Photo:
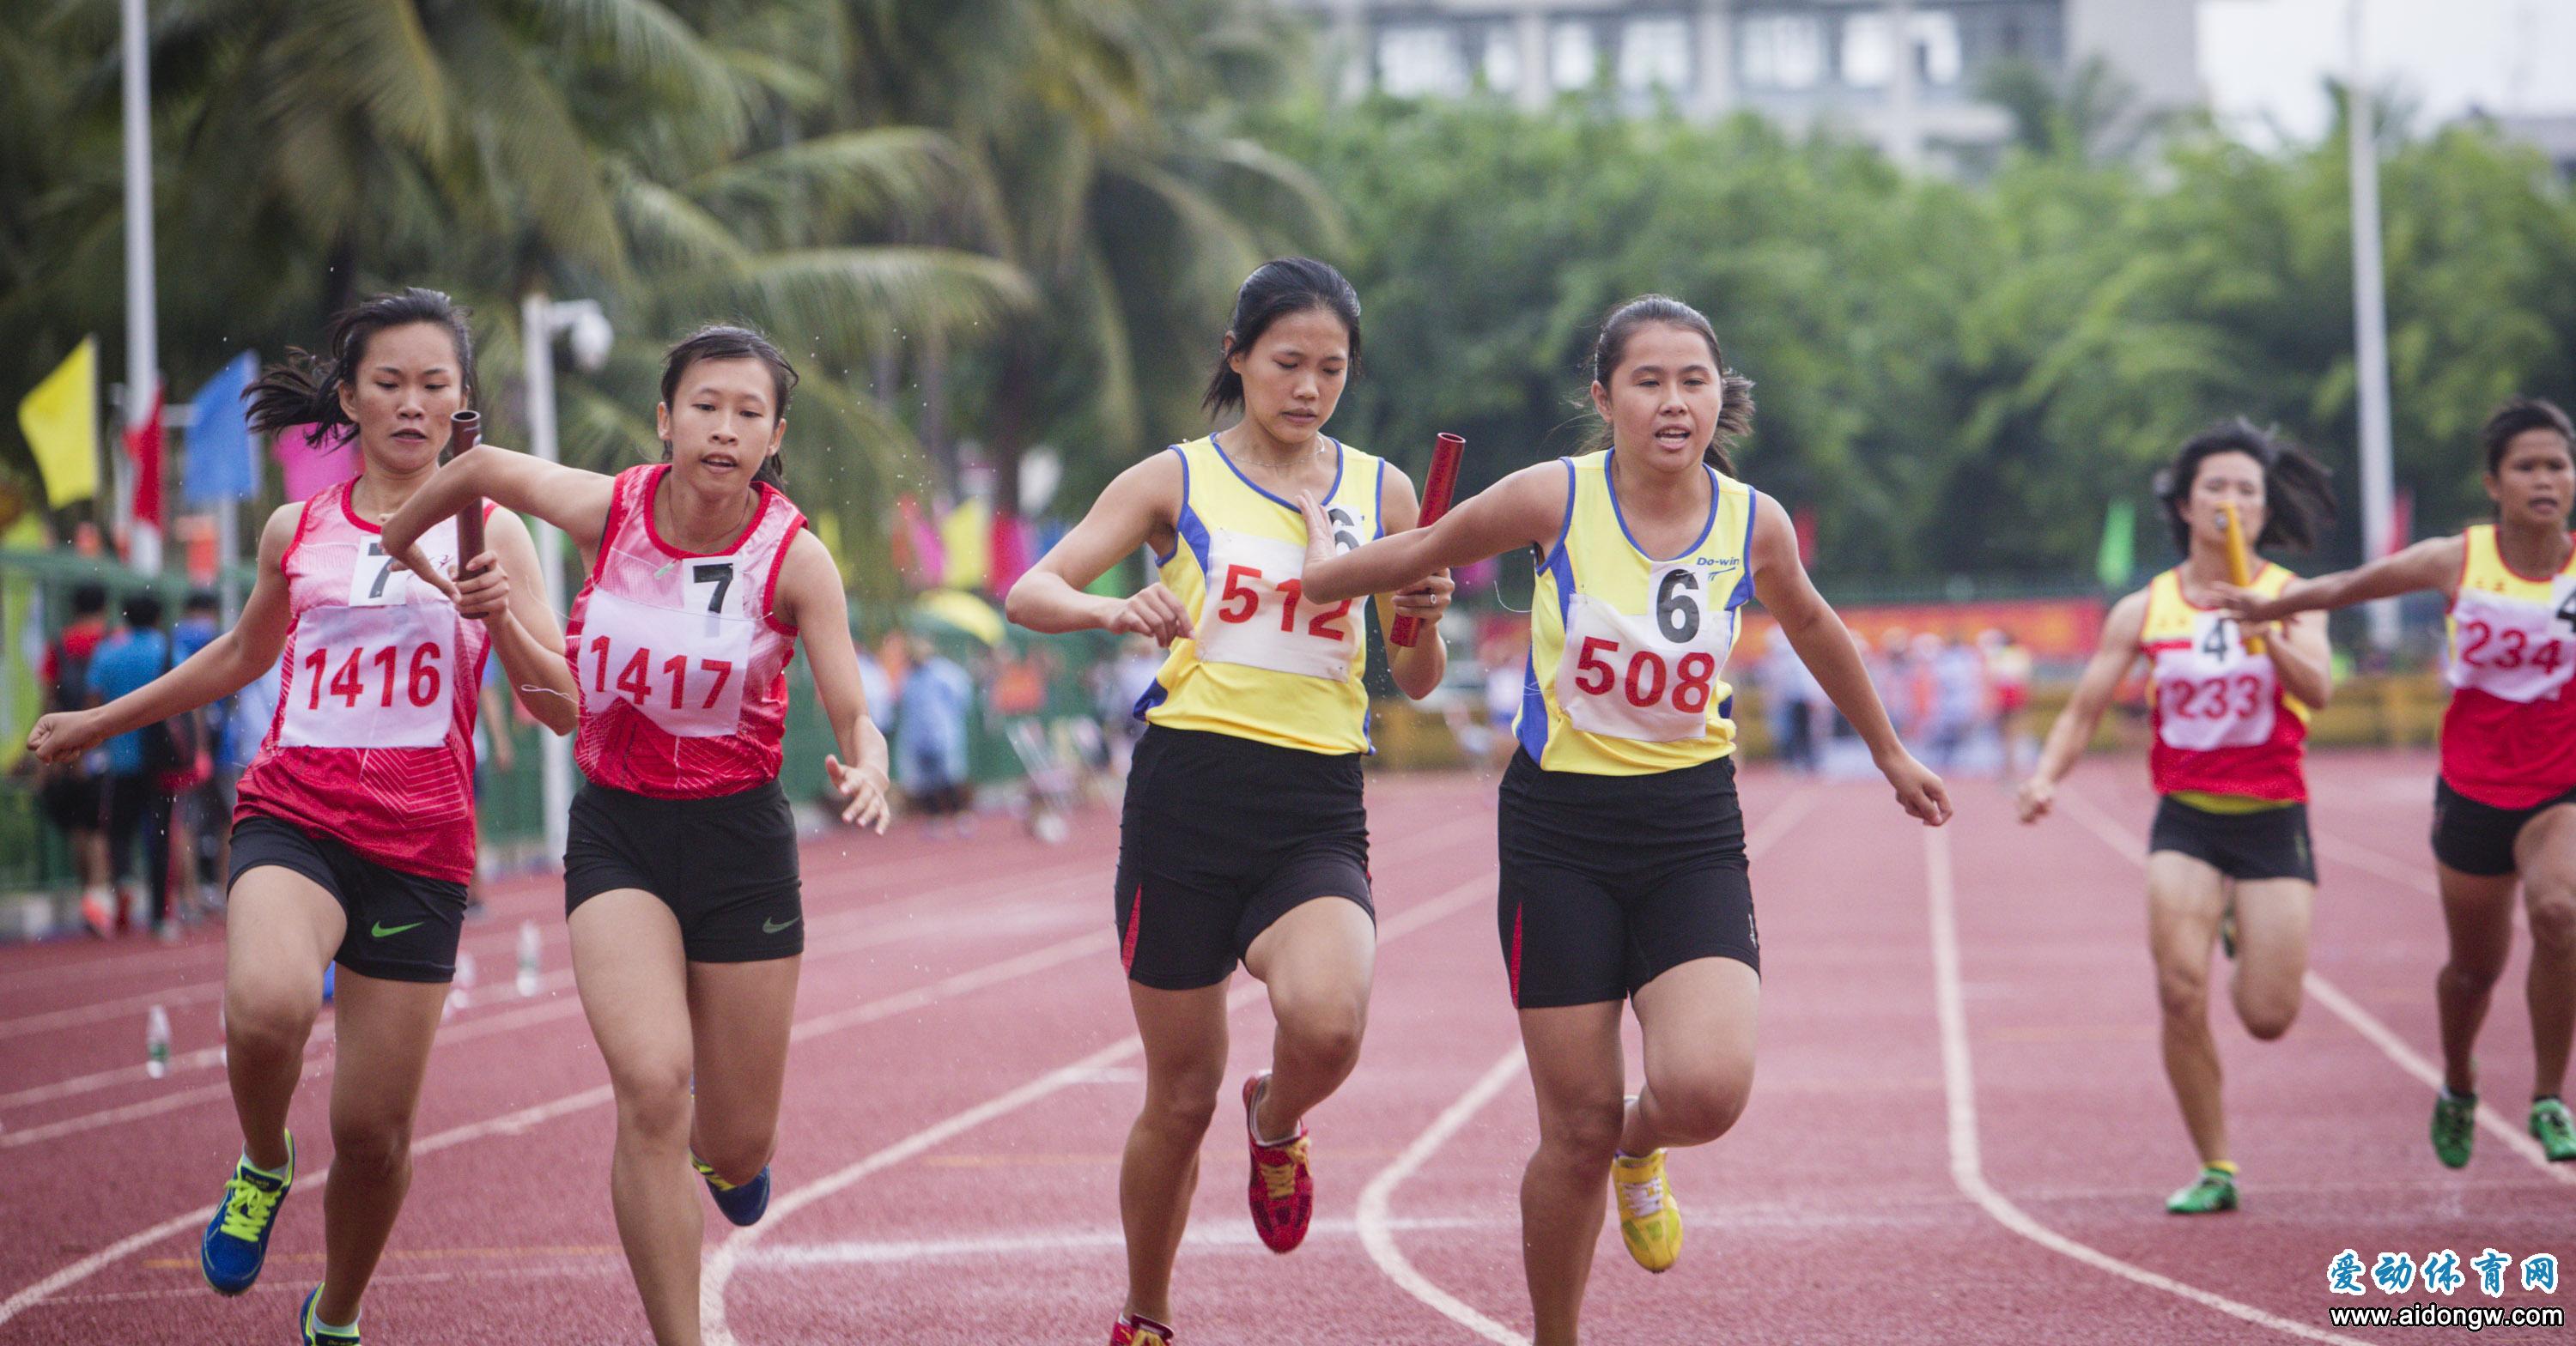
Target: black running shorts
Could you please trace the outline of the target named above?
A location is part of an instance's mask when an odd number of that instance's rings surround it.
[[[1126,787],[1114,902],[1122,957],[1129,979],[1157,989],[1189,990],[1224,982],[1255,939],[1288,911],[1314,898],[1346,897],[1374,916],[1368,867],[1368,835],[1359,755],[1328,755],[1268,744],[1228,734],[1151,725],[1137,743]]]
[[[452,981],[466,904],[466,884],[398,871],[368,859],[337,839],[267,817],[250,816],[234,825],[231,843],[231,883],[237,885],[246,873],[261,866],[281,867],[306,878],[330,893],[343,909],[347,928],[332,961],[364,976],[422,984]]]
[[[2437,860],[2448,868],[2477,877],[2498,877],[2518,872],[2514,846],[2522,828],[2538,815],[2554,807],[2576,804],[2576,788],[2525,809],[2505,809],[2470,799],[2437,777],[2432,846]]]
[[[2210,812],[2168,796],[2162,798],[2152,823],[2148,852],[2171,851],[2202,860],[2229,878],[2239,880],[2298,879],[2312,884],[2317,880],[2305,803],[2238,814]]]
[[[1499,891],[1498,926],[1515,1007],[1546,1008],[1624,1000],[1674,966],[1703,957],[1733,958],[1760,972],[1759,943],[1731,757],[1670,772],[1625,776],[1543,771],[1524,751],[1515,754],[1501,785],[1498,808]]]
[[[804,945],[798,841],[793,809],[774,780],[731,795],[689,799],[657,799],[586,781],[570,808],[565,858],[566,916],[588,899],[608,891],[631,888],[650,893],[669,907],[680,924],[686,958],[693,962],[722,963],[763,961],[801,955]]]

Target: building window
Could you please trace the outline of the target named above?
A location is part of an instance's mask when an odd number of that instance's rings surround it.
[[[1592,24],[1587,21],[1560,21],[1552,26],[1549,43],[1550,82],[1559,90],[1573,90],[1590,87],[1598,74],[1599,54],[1597,37]]]
[[[1839,54],[1841,81],[1851,87],[1867,89],[1884,88],[1892,82],[1898,57],[1890,16],[1883,12],[1850,14],[1843,21]],[[1939,86],[1958,83],[1962,69],[1961,39],[1956,17],[1947,11],[1914,12],[1910,25],[1917,83]]]
[[[1816,16],[1775,14],[1744,17],[1739,25],[1743,82],[1754,89],[1802,90],[1814,87],[1823,77],[1825,52],[1822,26]]]
[[[1622,28],[1617,65],[1618,82],[1625,89],[1639,93],[1655,89],[1678,90],[1686,88],[1690,80],[1691,28],[1687,19],[1676,16],[1630,18]]]
[[[1497,25],[1486,29],[1482,36],[1480,68],[1487,87],[1497,92],[1509,92],[1519,88],[1523,78],[1521,55],[1517,35],[1509,26]]]
[[[1384,91],[1400,97],[1454,95],[1465,91],[1467,79],[1456,33],[1445,25],[1393,25],[1381,31],[1378,41],[1379,82]]]

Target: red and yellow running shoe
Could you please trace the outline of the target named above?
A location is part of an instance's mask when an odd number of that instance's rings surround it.
[[[1123,1313],[1114,1324],[1110,1338],[1110,1346],[1173,1346],[1174,1338],[1172,1330],[1169,1326],[1133,1313]]]
[[[1299,1247],[1308,1230],[1314,1203],[1307,1130],[1301,1122],[1295,1136],[1279,1146],[1263,1143],[1256,1121],[1257,1104],[1271,1075],[1266,1070],[1247,1079],[1243,1092],[1252,1169],[1249,1185],[1249,1202],[1252,1220],[1265,1246],[1282,1255]]]

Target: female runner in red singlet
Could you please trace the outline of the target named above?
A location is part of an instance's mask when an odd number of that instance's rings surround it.
[[[839,746],[825,767],[847,803],[843,819],[882,831],[888,818],[885,741],[868,719],[838,564],[780,488],[784,411],[797,375],[770,341],[744,328],[713,326],[679,343],[667,356],[657,417],[667,460],[606,476],[486,446],[455,459],[386,528],[386,547],[415,566],[414,543],[442,514],[479,495],[513,505],[565,529],[590,562],[589,579],[572,607],[565,646],[581,703],[576,757],[588,781],[573,802],[564,865],[576,982],[616,1093],[619,1119],[610,1182],[617,1224],[655,1339],[665,1346],[698,1344],[701,1214],[689,1181],[693,1166],[730,1222],[748,1226],[764,1213],[804,934],[795,822],[779,779],[789,664],[801,639]]]
[[[2446,1073],[2429,1128],[2435,1153],[2447,1167],[2463,1167],[2470,1157],[2476,1098],[2475,1041],[2511,948],[2514,889],[2522,888],[2533,945],[2525,992],[2534,1036],[2535,1074],[2527,1127],[2553,1162],[2576,1162],[2576,1121],[2560,1097],[2576,1027],[2576,690],[2576,540],[2567,529],[2571,500],[2576,500],[2576,425],[2552,402],[2520,398],[2498,410],[2484,426],[2485,488],[2496,506],[2496,522],[2418,543],[2362,568],[2291,584],[2276,597],[2233,591],[2227,601],[2243,620],[2256,621],[2433,589],[2446,594],[2452,638],[2445,677],[2454,691],[2442,726],[2432,841],[2451,950],[2435,984]]]
[[[2238,1016],[2252,1035],[2267,1042],[2285,1035],[2300,1009],[2316,879],[2305,806],[2304,743],[2308,716],[2331,695],[2330,657],[2322,622],[2293,623],[2265,631],[2232,619],[2217,604],[2230,568],[2227,507],[2234,506],[2251,546],[2308,547],[2333,512],[2325,471],[2312,457],[2239,419],[2213,427],[2187,443],[2157,485],[2182,562],[2112,607],[2098,648],[2018,795],[2022,821],[2035,822],[2053,808],[2057,782],[2075,764],[2122,679],[2141,657],[2149,661],[2154,734],[2149,766],[2160,801],[2147,845],[2149,936],[2157,971],[2165,1067],[2202,1165],[2200,1177],[2167,1199],[2172,1214],[2203,1214],[2237,1209],[2238,1196],[2221,1095],[2220,1061],[2207,1017],[2211,947],[2225,938],[2239,960],[2231,989]],[[2263,594],[2275,593],[2292,578],[2283,568],[2262,562],[2250,583]]]
[[[67,757],[106,737],[214,702],[284,661],[283,694],[260,753],[239,782],[228,911],[225,1013],[228,1070],[245,1146],[201,1246],[201,1271],[219,1293],[241,1295],[255,1282],[297,1159],[286,1125],[329,962],[338,964],[324,1278],[298,1311],[307,1346],[355,1346],[361,1298],[408,1189],[411,1122],[454,965],[475,853],[471,740],[485,655],[497,654],[527,709],[559,734],[573,729],[572,685],[526,527],[508,512],[487,512],[487,552],[460,559],[447,513],[418,543],[439,584],[417,583],[385,554],[380,523],[430,481],[472,381],[471,345],[462,310],[436,291],[413,289],[369,300],[333,320],[325,356],[270,370],[249,392],[253,425],[267,433],[308,424],[360,454],[360,475],[272,514],[262,532],[256,583],[234,628],[151,684],[96,710],[45,717],[30,736],[30,748],[48,761]]]

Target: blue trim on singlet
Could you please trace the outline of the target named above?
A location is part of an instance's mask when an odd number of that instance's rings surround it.
[[[1148,711],[1162,704],[1168,699],[1169,688],[1161,683],[1158,674],[1157,678],[1137,700],[1132,710],[1133,717],[1141,721],[1145,719]]]
[[[1542,762],[1549,735],[1549,719],[1545,699],[1536,675],[1533,652],[1525,656],[1525,670],[1522,703],[1515,725],[1515,734],[1523,750],[1527,752],[1534,763]]]
[[[1731,613],[1753,597],[1753,569],[1751,558],[1756,514],[1760,492],[1748,490],[1747,517],[1743,547],[1740,556],[1740,578],[1726,605]]]
[[[1187,457],[1178,445],[1169,445],[1166,449],[1178,456],[1183,474],[1183,488],[1180,517],[1186,519],[1189,515],[1189,494],[1190,476]],[[1155,562],[1158,569],[1167,564],[1178,554],[1181,538],[1176,525],[1175,545],[1171,551],[1156,555]]]
[[[1701,532],[1694,541],[1673,557],[1655,557],[1643,547],[1626,525],[1615,483],[1615,449],[1605,454],[1604,469],[1605,489],[1613,506],[1614,516],[1630,546],[1640,555],[1660,565],[1688,557],[1700,550],[1713,530],[1722,496],[1715,469],[1703,464],[1704,471],[1708,474],[1712,494],[1709,511]]]
[[[1380,459],[1377,475],[1374,512],[1375,538],[1381,539],[1386,536],[1383,506],[1385,479],[1388,465],[1385,459]]]
[[[1268,500],[1302,517],[1302,508],[1295,503],[1283,499],[1255,483],[1231,459],[1213,434],[1207,441],[1222,460],[1247,487]],[[1336,459],[1336,471],[1332,486],[1322,499],[1328,504],[1337,496],[1347,463],[1345,448],[1339,441],[1326,437],[1334,447]]]

